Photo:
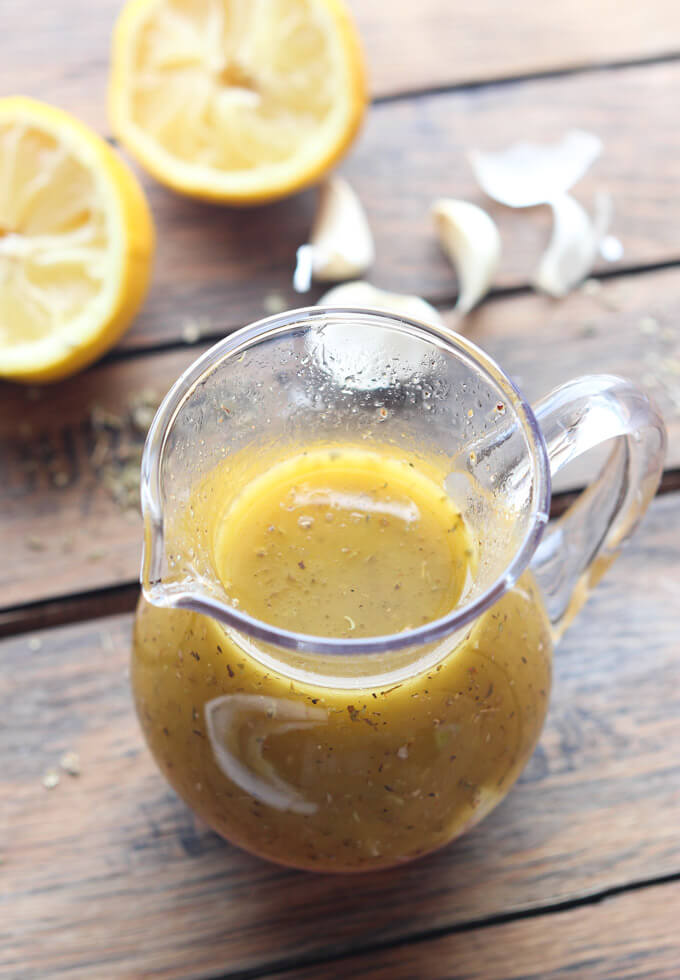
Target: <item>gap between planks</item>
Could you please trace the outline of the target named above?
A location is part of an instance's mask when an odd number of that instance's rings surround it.
[[[18,891],[6,910],[17,920],[17,970],[51,964],[58,949],[62,972],[85,977],[157,975],[181,980],[250,970],[266,976],[266,956],[277,962],[341,956],[383,942],[387,952],[352,960],[354,974],[385,956],[408,928],[414,936],[541,906],[554,906],[680,874],[677,834],[680,778],[674,746],[678,733],[678,584],[672,573],[677,559],[668,528],[675,527],[680,496],[669,494],[653,503],[644,533],[634,538],[568,636],[556,661],[555,696],[542,741],[515,794],[475,832],[434,859],[408,865],[393,873],[352,880],[277,870],[223,844],[191,819],[153,770],[131,715],[124,673],[131,617],[119,617],[102,626],[89,623],[44,635],[40,652],[29,656],[23,639],[3,643],[7,679],[16,693],[8,699],[10,740],[2,745],[20,834],[10,840],[15,849],[5,868],[9,892]],[[467,930],[458,944],[453,936],[428,943],[403,944],[392,959],[399,969],[387,976],[444,980],[431,950],[465,950],[477,935]],[[39,773],[67,748],[82,752],[84,775],[50,796],[50,821],[44,819]],[[625,902],[629,923],[637,901],[652,908],[651,925],[666,923],[672,911],[670,900],[651,902],[649,888],[582,912],[580,922],[613,924],[612,907]],[[534,937],[560,935],[560,920],[551,915],[547,934],[538,918],[528,921],[522,948]],[[521,921],[477,934],[480,950],[504,930],[519,930]],[[339,971],[294,972],[283,977],[345,978],[343,959]],[[403,972],[414,957],[435,972]],[[585,938],[607,951],[591,924]],[[479,980],[508,975],[499,969],[474,976]],[[621,980],[623,973],[597,973],[597,980]],[[668,884],[659,890],[674,896],[677,886]],[[578,924],[567,936],[584,939]],[[647,933],[637,928],[637,949]],[[676,980],[675,972],[664,972],[662,980]],[[525,975],[546,976],[540,969]]]
[[[543,980],[560,980],[565,976],[602,980],[677,980],[677,963],[680,952],[673,910],[680,896],[678,885],[669,883],[615,895],[593,912],[589,904],[561,910],[557,915],[521,917],[486,928],[447,933],[424,943],[402,944],[342,960],[332,960],[308,968],[295,966],[294,970],[258,975],[264,980],[272,976],[287,980],[345,980],[348,967],[357,980],[451,980],[454,975],[461,980],[527,980],[531,977]]]
[[[206,346],[218,342],[237,330],[238,326],[226,326],[221,329],[213,330],[203,333],[195,340],[186,340],[180,337],[170,338],[164,341],[157,341],[133,347],[115,347],[97,361],[97,366],[181,350],[195,349],[202,353]],[[675,269],[680,270],[680,255],[677,259],[628,267],[620,266],[607,270],[594,271],[586,280],[609,281],[642,276],[653,273],[669,271]],[[478,312],[483,309],[485,304],[498,302],[508,298],[523,297],[550,298],[528,285],[492,288],[474,312]],[[424,295],[423,298],[441,312],[455,313],[455,304],[459,295],[455,293],[435,296]],[[322,286],[314,285],[308,296],[300,295],[301,300],[310,299],[301,304],[300,308],[310,307],[314,308],[318,299],[332,284]]]
[[[497,0],[485,0],[472,6],[457,8],[453,17],[447,0],[425,0],[419,4],[397,0],[389,5],[389,16],[381,0],[348,0],[365,49],[371,93],[380,101],[403,93],[405,97],[435,87],[450,89],[532,78],[655,64],[678,57],[680,30],[673,0],[652,0],[648,5],[637,5],[622,18],[615,0],[596,0],[591,4],[534,5],[530,0],[519,0],[508,19],[505,5]],[[32,47],[16,43],[6,59],[0,81],[33,96],[50,91],[54,100],[83,115],[88,123],[102,124],[97,99],[106,81],[111,30],[120,7],[120,0],[99,0],[96,18],[85,0],[64,0],[57,13],[48,6],[38,25],[30,24]],[[26,29],[21,0],[5,1],[8,35],[22,40]],[[88,51],[88,60],[83,63],[82,52]],[[59,61],[54,61],[54,51],[59,50]],[[410,40],[404,51],[403,38]]]
[[[613,72],[634,68],[667,64],[680,60],[680,51],[671,50],[664,53],[636,58],[628,58],[577,64],[521,73],[505,74],[442,84],[395,91],[374,96],[371,100],[371,105],[382,105],[416,98],[473,91],[496,86],[509,86],[528,82],[552,80],[593,73]],[[114,137],[105,137],[113,145],[118,145]]]
[[[6,563],[2,607],[11,611],[129,584],[137,580],[142,536],[139,514],[125,508],[113,497],[106,477],[141,451],[144,436],[130,414],[135,399],[148,388],[157,400],[208,344],[99,366],[53,389],[26,391],[10,385],[0,386],[0,455],[2,459],[1,532],[11,561]],[[486,303],[468,318],[465,335],[495,358],[532,402],[571,378],[590,373],[615,373],[637,382],[655,397],[669,429],[668,471],[680,470],[680,336],[677,317],[678,271],[674,270],[610,279],[596,289],[579,290],[559,303],[530,295]],[[553,491],[570,491],[586,485],[595,473],[594,460],[584,459],[560,474]],[[110,414],[117,424],[105,431],[93,423],[95,409]],[[95,449],[101,439],[108,454],[106,467],[99,464]],[[36,563],[35,539],[42,545],[42,559]],[[456,319],[447,311],[445,321],[455,329]]]
[[[139,595],[139,582],[129,581],[124,583],[87,592],[80,592],[54,599],[42,600],[12,607],[0,612],[0,639],[38,630],[81,622],[134,611]],[[565,512],[582,491],[569,491],[552,495],[551,517],[556,518]],[[657,495],[680,491],[680,468],[664,472]]]
[[[360,946],[355,949],[338,953],[327,952],[322,956],[292,957],[270,964],[266,968],[256,967],[233,972],[207,973],[191,979],[194,980],[263,980],[298,969],[346,964],[348,975],[353,975],[352,964],[356,958],[434,941],[447,937],[534,919],[543,919],[552,915],[600,905],[607,900],[647,889],[680,883],[680,872],[667,875],[635,881],[571,899],[544,906],[494,915],[421,932],[411,935]]]
[[[533,208],[520,215],[486,199],[475,182],[465,154],[472,146],[506,145],[519,138],[542,141],[556,138],[570,127],[588,128],[602,136],[606,150],[575,190],[576,197],[588,208],[597,189],[610,189],[615,207],[612,230],[625,246],[624,260],[615,266],[598,260],[595,275],[647,272],[680,262],[676,229],[677,175],[668,162],[677,156],[672,99],[680,78],[680,60],[643,67],[629,67],[613,73],[578,73],[571,77],[480,88],[374,106],[356,145],[340,168],[365,204],[376,243],[376,261],[369,278],[381,287],[420,295],[439,304],[456,295],[456,274],[438,246],[428,215],[433,198],[451,195],[479,203],[495,218],[505,243],[494,294],[510,295],[526,286],[550,236],[548,208]],[[316,190],[310,189],[278,203],[244,211],[201,205],[169,193],[145,175],[141,175],[159,230],[156,272],[147,303],[119,347],[130,349],[180,339],[188,319],[204,323],[206,336],[260,319],[270,308],[265,299],[287,309],[300,305],[291,283],[296,249],[308,236],[316,205]],[[323,290],[319,289],[306,300],[313,303]]]

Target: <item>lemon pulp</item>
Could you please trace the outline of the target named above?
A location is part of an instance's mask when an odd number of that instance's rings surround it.
[[[135,178],[103,140],[65,112],[32,100],[17,97],[0,100],[0,374],[17,380],[57,380],[90,362],[115,342],[136,313],[148,286],[153,248],[153,229],[148,206]]]
[[[360,42],[348,12],[339,0],[172,0],[130,0],[119,19],[114,38],[109,107],[115,131],[134,155],[158,179],[187,194],[235,203],[247,203],[275,198],[312,182],[348,147],[362,118],[366,97]]]

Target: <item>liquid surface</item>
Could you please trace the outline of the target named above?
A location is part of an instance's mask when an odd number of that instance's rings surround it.
[[[319,635],[355,637],[395,633],[437,619],[453,609],[461,596],[473,557],[472,542],[457,508],[437,484],[415,469],[414,463],[355,449],[302,453],[278,465],[248,485],[223,514],[216,538],[215,563],[224,585],[239,606],[257,618],[286,629]]]
[[[140,604],[136,621],[131,676],[138,715],[155,758],[171,784],[204,820],[231,841],[270,859],[305,868],[344,871],[387,867],[440,847],[476,823],[506,795],[534,749],[547,711],[551,669],[551,636],[542,601],[529,573],[461,636],[440,645],[441,657],[436,665],[399,683],[350,689],[300,682],[263,665],[216,621],[194,613]],[[344,618],[348,614],[365,633],[406,627],[416,614],[432,618],[455,602],[476,559],[464,526],[447,533],[459,516],[427,466],[409,475],[402,460],[383,455],[378,485],[375,456],[361,464],[359,451],[347,446],[329,466],[311,452],[254,477],[246,465],[215,474],[190,503],[188,527],[202,529],[191,545],[209,552],[243,608],[297,630],[356,634]],[[251,588],[258,568],[265,568],[263,588]]]

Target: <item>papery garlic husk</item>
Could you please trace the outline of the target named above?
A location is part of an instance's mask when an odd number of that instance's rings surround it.
[[[303,275],[300,270],[300,264],[309,263],[312,277],[319,282],[338,282],[359,277],[373,264],[375,257],[373,238],[363,206],[347,181],[337,176],[332,176],[325,181],[321,188],[318,207],[308,245],[298,250],[298,267],[294,281],[295,288],[301,291]],[[303,249],[310,249],[305,255]]]
[[[541,291],[556,298],[563,297],[588,276],[597,258],[600,243],[607,231],[611,219],[612,207],[611,197],[607,194],[596,194],[594,214],[592,219],[580,203],[568,194],[564,194],[551,203],[553,214],[553,229],[549,244],[532,279],[532,284]]]
[[[413,336],[373,324],[368,330],[356,323],[339,318],[322,325],[309,341],[315,358],[340,384],[359,390],[374,390],[388,387],[425,374],[432,344]],[[318,302],[319,306],[356,308],[390,313],[435,326],[444,326],[443,320],[435,308],[418,296],[395,293],[378,289],[366,281],[356,281],[338,286],[328,291]]]
[[[558,142],[547,144],[538,144],[527,142],[517,142],[504,150],[495,152],[472,151],[469,156],[473,171],[478,183],[488,196],[498,202],[510,207],[521,208],[550,203],[568,192],[583,176],[602,151],[602,142],[596,135],[580,129],[569,130]]]
[[[444,198],[434,202],[431,210],[437,229],[441,245],[457,271],[459,294],[455,309],[462,314],[468,313],[487,293],[498,267],[501,254],[501,238],[495,222],[483,209],[466,201]]]

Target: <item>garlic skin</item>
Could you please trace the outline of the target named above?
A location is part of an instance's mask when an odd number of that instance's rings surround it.
[[[331,288],[317,302],[317,306],[334,306],[377,310],[401,315],[436,326],[444,326],[444,322],[436,309],[423,299],[414,295],[396,293],[379,289],[362,279]]]
[[[602,142],[595,134],[578,129],[568,131],[558,142],[547,144],[538,144],[527,142],[518,142],[499,152],[471,151],[469,158],[476,180],[487,195],[497,202],[513,208],[522,208],[549,203],[567,193],[583,176],[602,151]]]
[[[606,234],[611,219],[612,203],[609,195],[599,193],[595,199],[594,215],[592,219],[580,203],[568,194],[563,194],[550,203],[553,213],[553,229],[549,244],[532,279],[532,285],[539,290],[555,298],[563,297],[588,276],[596,260],[602,239]]]
[[[298,249],[298,262],[294,277],[294,287],[299,292],[308,291],[312,278],[321,282],[335,282],[359,277],[373,264],[375,257],[374,242],[365,212],[358,197],[346,180],[337,176],[332,176],[325,181],[321,187],[318,207],[308,244]]]
[[[443,249],[456,269],[459,283],[459,294],[455,309],[463,315],[469,312],[487,293],[498,267],[501,255],[501,238],[495,222],[483,209],[466,201],[444,198],[434,202],[431,211]]]

